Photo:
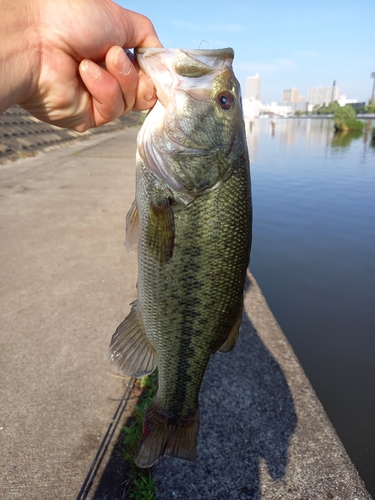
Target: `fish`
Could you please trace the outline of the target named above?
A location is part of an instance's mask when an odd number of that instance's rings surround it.
[[[136,197],[126,217],[126,249],[138,246],[138,269],[137,300],[132,303],[130,313],[114,332],[109,349],[109,357],[118,369],[126,375],[141,377],[151,373],[158,367],[158,389],[145,414],[142,433],[135,458],[138,467],[149,468],[164,455],[191,461],[196,460],[199,423],[198,399],[201,383],[211,355],[216,352],[230,352],[235,346],[242,318],[245,277],[249,263],[252,232],[252,209],[249,161],[243,116],[240,87],[232,68],[234,52],[231,48],[186,50],[182,49],[142,48],[135,51],[138,64],[153,81],[159,99],[149,112],[137,136],[136,175]]]

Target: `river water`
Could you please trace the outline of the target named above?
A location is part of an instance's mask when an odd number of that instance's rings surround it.
[[[331,119],[295,119],[276,119],[273,127],[270,119],[258,119],[251,125],[246,123],[250,153],[254,211],[254,228],[251,270],[258,282],[275,316],[292,346],[348,453],[370,492],[375,496],[375,148],[368,134],[335,136]]]

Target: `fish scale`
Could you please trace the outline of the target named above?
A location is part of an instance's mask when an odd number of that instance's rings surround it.
[[[251,244],[251,205],[249,164],[238,85],[229,66],[230,51],[204,51],[204,58],[190,72],[189,65],[195,66],[199,51],[186,52],[186,57],[158,49],[148,49],[151,57],[179,57],[183,62],[184,78],[197,79],[201,73],[208,76],[212,70],[206,63],[211,53],[216,59],[216,72],[212,77],[211,99],[197,102],[197,87],[192,97],[185,89],[174,101],[173,86],[165,111],[160,104],[150,113],[138,138],[138,159],[135,202],[128,215],[128,223],[138,235],[138,271],[137,300],[128,316],[114,334],[110,348],[110,357],[124,373],[139,376],[151,372],[158,365],[158,390],[146,413],[142,435],[135,461],[140,467],[149,467],[164,454],[191,460],[196,457],[196,443],[199,423],[198,400],[201,383],[211,355],[218,350],[230,351],[235,345],[242,314],[244,285]],[[201,150],[176,143],[171,135],[175,129],[177,138],[181,140],[182,116],[185,132],[189,127],[189,141],[202,145]],[[218,97],[223,93],[234,97],[231,112],[221,111]],[[205,135],[203,119],[193,113],[203,113],[205,123],[210,129]],[[217,61],[219,56],[226,57],[221,68]],[[187,107],[174,110],[173,106],[181,106],[185,98]],[[157,88],[159,94],[167,95],[168,89]],[[158,161],[165,162],[159,176]],[[170,183],[167,175],[177,175]],[[158,113],[164,119],[161,127]],[[152,148],[156,148],[157,154],[153,155]],[[143,68],[147,73],[146,61]],[[181,189],[175,189],[182,182]]]
[[[159,356],[158,366],[159,386],[156,401],[171,415],[188,416],[197,409],[199,389],[210,356],[225,340],[242,308],[244,273],[248,263],[251,235],[249,229],[250,210],[247,162],[244,161],[241,168],[220,188],[197,198],[189,205],[176,211],[175,222],[176,229],[174,255],[169,263],[161,267],[147,249],[146,230],[139,243],[139,278],[138,287],[139,299],[142,303],[142,316],[149,339]],[[141,199],[137,200],[141,218],[147,219],[148,198],[153,196],[145,188],[140,178],[137,192],[142,193]]]

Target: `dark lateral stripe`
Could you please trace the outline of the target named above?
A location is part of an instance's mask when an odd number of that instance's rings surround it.
[[[196,277],[200,276],[201,264],[200,259],[202,252],[201,248],[197,243],[195,239],[189,242],[189,246],[184,248],[184,256],[192,265],[186,270],[184,283],[186,284],[185,292],[186,292],[180,325],[180,343],[178,353],[179,365],[178,363],[176,382],[173,391],[171,412],[177,415],[192,408],[185,408],[188,386],[194,382],[188,372],[191,366],[191,362],[192,358],[196,358],[197,354],[192,345],[192,339],[203,332],[196,331],[194,324],[197,320],[201,310],[200,305],[200,300],[198,296],[198,292],[202,285]],[[201,232],[201,224],[195,226],[196,234],[199,236]]]

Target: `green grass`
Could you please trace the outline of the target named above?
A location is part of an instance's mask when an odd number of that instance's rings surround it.
[[[154,500],[155,496],[155,487],[150,469],[141,469],[135,464],[134,459],[140,437],[142,433],[143,421],[146,410],[156,393],[157,387],[157,369],[154,373],[137,381],[138,386],[142,393],[134,410],[132,418],[129,424],[123,428],[125,434],[124,443],[124,457],[130,465],[132,470],[130,476],[132,485],[129,497],[134,500]]]

